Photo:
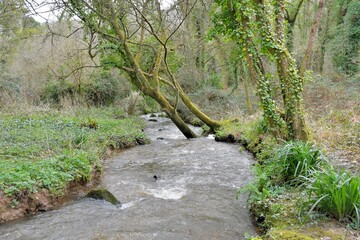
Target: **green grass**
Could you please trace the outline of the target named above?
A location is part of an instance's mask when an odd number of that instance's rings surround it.
[[[329,166],[319,171],[314,171],[312,175],[308,179],[308,192],[311,200],[312,206],[311,210],[316,209],[321,212],[325,213],[341,221],[350,221],[353,223],[353,227],[360,229],[360,177],[349,173],[343,170],[337,170],[330,166]]]
[[[147,138],[141,130],[145,124],[138,118],[122,118],[122,112],[111,109],[87,109],[70,114],[57,112],[26,114],[0,114],[0,127],[2,131],[0,137],[0,190],[10,196],[19,195],[22,191],[35,192],[43,188],[49,189],[52,193],[60,195],[70,181],[88,180],[91,176],[92,169],[101,166],[100,159],[104,157],[109,147],[116,149],[128,147],[136,144],[137,140],[147,141]]]
[[[319,150],[315,148],[312,144],[299,141],[291,141],[286,143],[278,148],[274,150],[272,156],[266,164],[269,165],[269,169],[274,173],[272,173],[273,179],[276,175],[278,183],[289,183],[294,184],[298,183],[302,181],[303,177],[307,177],[313,169],[317,169],[323,161],[324,158]]]

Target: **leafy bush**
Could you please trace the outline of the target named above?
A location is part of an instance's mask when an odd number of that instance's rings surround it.
[[[256,164],[252,169],[256,177],[253,182],[245,187],[240,189],[237,193],[237,195],[247,192],[250,194],[247,201],[253,215],[255,222],[260,226],[263,231],[273,226],[270,219],[274,220],[279,218],[282,208],[281,204],[279,204],[278,198],[287,191],[286,186],[278,186],[273,183],[271,179],[272,170],[271,170],[263,165]]]
[[[96,74],[87,82],[81,83],[77,83],[67,80],[50,82],[46,84],[41,93],[41,101],[57,105],[61,104],[61,100],[64,98],[67,98],[71,100],[72,104],[79,103],[79,101],[83,101],[85,103],[90,106],[107,106],[113,103],[120,94],[120,89],[118,80],[113,77],[110,73],[105,71],[98,74]]]
[[[44,88],[40,94],[41,101],[55,105],[59,105],[61,103],[61,99],[65,97],[67,97],[71,99],[73,99],[78,90],[73,83],[66,81],[57,81],[55,82],[50,82],[46,84]]]
[[[298,176],[308,176],[312,170],[317,168],[323,159],[321,152],[313,147],[310,143],[306,143],[301,141],[292,141],[286,143],[274,151],[273,155],[267,164],[270,165],[269,169],[273,170],[273,176],[274,180],[283,183],[290,183],[295,184],[300,182],[303,180]]]
[[[118,95],[119,95],[120,88],[119,90],[119,84],[117,81],[110,73],[106,72],[103,72],[98,76],[91,82],[84,87],[84,95],[86,96],[86,100],[87,104],[98,107],[101,106],[107,106],[113,103]]]
[[[343,19],[337,27],[335,39],[333,40],[334,48],[333,60],[337,68],[341,71],[349,75],[355,75],[359,70],[359,58],[360,36],[360,18],[359,14],[360,8],[360,2],[356,0],[351,0],[347,5]]]
[[[311,176],[307,180],[309,181],[309,185],[307,189],[312,203],[312,210],[316,209],[321,212],[325,213],[341,221],[347,221],[351,220],[358,229],[360,226],[360,177],[352,175],[344,170],[336,170],[332,167],[328,166],[320,171],[313,171]]]

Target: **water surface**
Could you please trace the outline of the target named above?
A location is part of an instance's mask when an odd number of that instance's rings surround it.
[[[6,224],[0,225],[0,239],[22,239],[26,240],[51,239],[176,239],[182,240],[189,239],[244,239],[244,233],[254,234],[255,230],[250,220],[249,213],[245,207],[246,195],[236,200],[236,190],[249,182],[251,178],[249,168],[252,163],[251,155],[245,152],[240,153],[238,145],[215,142],[211,137],[186,140],[170,121],[164,118],[157,118],[158,122],[149,122],[146,131],[152,140],[151,144],[137,147],[124,151],[120,155],[106,161],[104,175],[101,185],[114,194],[122,203],[121,207],[103,201],[84,198],[68,203],[60,209],[42,213],[27,219]]]

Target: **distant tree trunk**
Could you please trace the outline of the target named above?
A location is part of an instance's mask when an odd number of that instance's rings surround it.
[[[327,15],[326,13],[326,20],[324,26],[321,30],[320,34],[321,34],[320,48],[318,54],[318,70],[322,75],[325,61],[326,45],[328,40],[329,26],[330,16],[330,12],[332,4],[331,3],[329,7],[328,5]]]
[[[217,45],[216,52],[217,50],[216,58],[219,64],[221,71],[220,77],[222,86],[223,89],[226,90],[228,89],[230,80],[231,78],[229,68],[230,65],[228,59],[226,55],[227,52],[223,44],[219,38],[216,38],[216,42],[218,46]]]
[[[287,47],[291,53],[293,49],[293,39],[295,23],[299,12],[305,0],[298,0],[297,4],[295,5],[295,9],[289,9],[285,12],[287,13],[285,16],[286,19],[288,23],[288,28],[287,33],[288,37],[287,42]]]
[[[243,78],[244,88],[246,100],[246,104],[249,114],[251,115],[253,114],[253,110],[249,93],[249,75],[248,70],[245,63],[242,64],[243,74]]]
[[[300,65],[300,75],[303,76],[307,68],[308,68],[312,53],[314,44],[315,44],[317,38],[319,26],[322,16],[324,10],[326,5],[326,0],[320,0],[319,3],[318,9],[316,12],[310,34],[306,50],[304,56]]]

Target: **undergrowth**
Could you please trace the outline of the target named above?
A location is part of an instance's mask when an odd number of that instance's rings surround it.
[[[311,207],[311,210],[315,209],[320,212],[324,213],[343,222],[351,222],[351,226],[356,229],[360,230],[360,177],[349,173],[343,170],[336,170],[333,166],[328,166],[318,171],[313,171],[310,177],[307,178],[307,190]]]
[[[239,190],[238,194],[249,193],[248,203],[255,221],[264,233],[263,239],[293,239],[284,237],[287,234],[299,237],[294,239],[317,239],[319,229],[308,230],[318,222],[325,222],[336,219],[346,225],[351,229],[359,230],[360,216],[360,179],[358,175],[333,167],[330,162],[316,146],[308,142],[294,141],[284,142],[276,140],[267,130],[261,119],[242,126],[237,134],[241,137],[237,140],[243,143],[245,147],[254,153],[257,158],[257,162],[252,169],[255,176],[254,182]],[[333,234],[321,228],[321,236],[333,239],[341,239],[342,232]],[[226,126],[219,134],[230,134],[232,127]],[[298,229],[307,229],[300,233]]]
[[[89,180],[92,171],[101,166],[100,159],[104,157],[109,147],[113,149],[118,149],[134,145],[140,142],[146,142],[147,138],[141,130],[144,126],[142,121],[138,118],[124,118],[123,113],[117,110],[105,109],[91,109],[76,111],[72,113],[61,112],[31,113],[1,114],[0,125],[2,132],[0,136],[0,190],[9,196],[21,195],[21,191],[36,192],[43,188],[48,189],[55,195],[61,195],[68,183],[72,181]]]

